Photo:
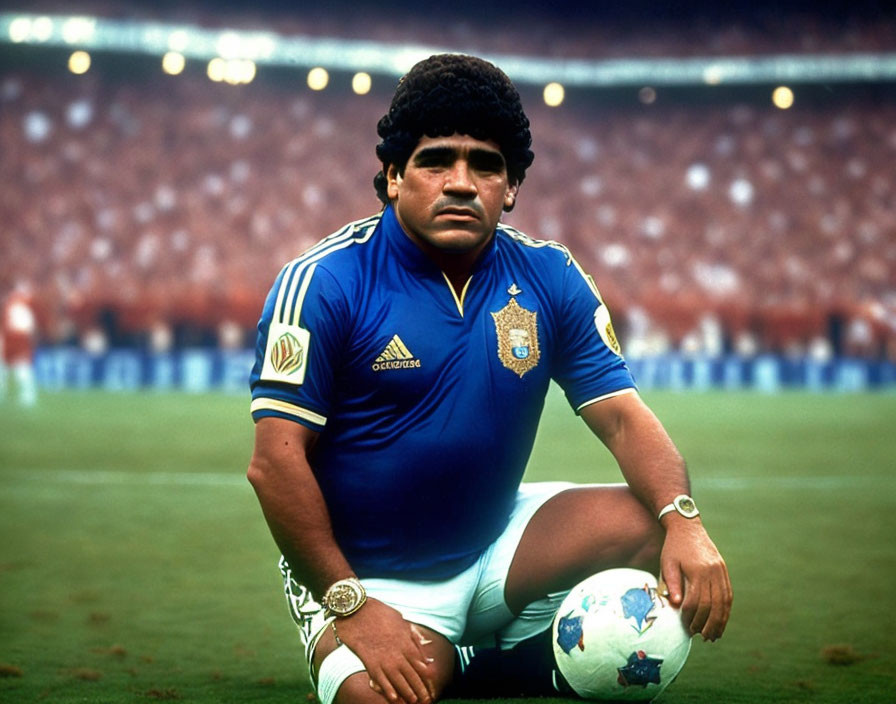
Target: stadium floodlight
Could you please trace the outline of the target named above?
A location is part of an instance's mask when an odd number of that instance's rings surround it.
[[[325,89],[329,83],[329,74],[326,69],[318,66],[313,68],[308,72],[307,79],[307,84],[309,88],[315,91],[320,91]]]
[[[369,73],[363,72],[358,72],[353,76],[352,83],[352,88],[355,93],[359,95],[365,95],[370,92],[372,85],[372,79]]]
[[[215,82],[221,82],[224,80],[226,73],[226,61],[220,57],[215,57],[208,62],[207,69],[206,71],[209,79]]]
[[[543,88],[543,99],[546,105],[550,107],[557,107],[562,104],[565,98],[565,90],[562,84],[555,82],[550,82]]]
[[[162,57],[162,63],[163,71],[170,75],[177,75],[183,72],[186,63],[183,55],[174,51],[169,51]]]
[[[794,93],[788,86],[779,86],[773,91],[772,98],[773,104],[780,109],[785,110],[791,108],[794,102]]]
[[[218,56],[208,62],[206,72],[209,79],[215,82],[223,82],[232,85],[248,84],[255,78],[257,70],[256,64],[252,60],[238,59],[228,59]]]
[[[90,69],[91,63],[91,59],[90,54],[82,50],[77,50],[70,55],[68,62],[68,67],[71,73],[78,75],[84,74]]]
[[[171,51],[206,62],[216,57],[304,69],[326,66],[332,71],[361,72],[401,77],[417,62],[435,53],[455,50],[449,47],[280,34],[255,30],[211,29],[195,25],[63,15],[42,15],[23,13],[0,13],[0,44],[77,47],[86,50],[161,55]],[[482,54],[484,58],[497,64],[518,83],[543,86],[554,81],[566,87],[663,86],[677,85],[764,84],[890,81],[896,80],[896,52],[839,54],[787,54],[746,57],[659,58],[639,59],[565,59],[503,54]]]

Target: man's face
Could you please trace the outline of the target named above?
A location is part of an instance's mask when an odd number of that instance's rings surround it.
[[[397,217],[404,230],[424,251],[437,256],[454,253],[476,256],[491,239],[505,206],[512,206],[518,186],[509,184],[506,163],[496,142],[478,140],[466,135],[455,134],[447,137],[422,137],[408,160],[403,175],[393,164],[387,169],[388,195],[394,206]]]

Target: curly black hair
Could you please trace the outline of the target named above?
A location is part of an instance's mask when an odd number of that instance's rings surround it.
[[[421,136],[438,137],[459,133],[483,140],[490,139],[497,143],[507,163],[508,178],[511,184],[521,184],[533,159],[529,121],[523,110],[518,92],[506,74],[491,63],[473,56],[458,54],[439,54],[419,62],[400,80],[388,112],[378,122],[377,131],[382,140],[376,147],[376,153],[384,167],[373,180],[379,199],[385,204],[389,203],[385,172],[391,163],[402,173]]]

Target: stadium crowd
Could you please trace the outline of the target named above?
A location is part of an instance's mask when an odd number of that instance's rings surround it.
[[[511,6],[468,0],[429,4],[423,14],[416,0],[371,1],[367,0],[331,0],[326,3],[306,3],[288,10],[276,0],[260,0],[250,4],[225,0],[155,0],[151,2],[111,0],[79,0],[76,13],[125,20],[163,21],[209,27],[269,31],[296,36],[324,36],[450,48],[454,50],[565,58],[605,58],[757,55],[775,53],[852,52],[891,51],[896,44],[896,24],[887,3],[876,0],[829,0],[821,6],[811,1],[783,3],[758,0],[732,0],[714,5],[697,0],[657,3],[650,0],[629,0],[624,3],[593,3],[574,0],[519,0]],[[72,14],[71,4],[57,0],[30,0],[27,11]]]
[[[235,347],[249,345],[263,298],[280,265],[347,221],[379,209],[371,182],[377,169],[375,127],[393,84],[376,86],[369,95],[352,95],[346,77],[335,77],[328,91],[309,91],[300,74],[263,79],[241,88],[210,82],[199,67],[175,77],[124,67],[103,71],[102,60],[84,77],[25,68],[0,71],[0,219],[4,246],[0,266],[0,297],[25,280],[32,288],[43,343],[78,342],[87,346],[220,344]],[[845,354],[896,359],[896,193],[890,176],[896,155],[896,100],[836,86],[828,98],[780,110],[750,95],[715,101],[698,91],[695,98],[621,99],[617,93],[575,94],[560,108],[545,107],[538,92],[522,89],[533,128],[536,160],[523,186],[519,205],[505,220],[529,234],[569,244],[607,298],[629,355],[676,349],[705,353],[770,351],[823,356]]]

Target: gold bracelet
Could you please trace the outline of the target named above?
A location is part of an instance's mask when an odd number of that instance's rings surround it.
[[[344,645],[340,638],[336,629],[335,618],[331,623],[331,628],[332,626],[333,633],[337,647]]]

